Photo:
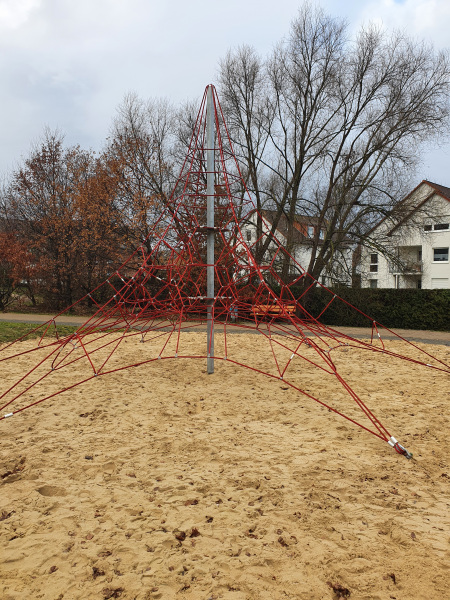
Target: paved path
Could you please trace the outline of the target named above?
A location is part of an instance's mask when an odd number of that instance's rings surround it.
[[[445,332],[422,330],[395,329],[393,332],[401,337],[410,341],[435,344],[450,346],[450,332]],[[9,313],[0,313],[0,321],[6,321],[20,323],[45,323],[51,319],[53,315],[35,314]],[[371,328],[345,327],[337,327],[332,328],[346,335],[358,338],[366,338],[371,336]],[[89,318],[87,317],[64,315],[55,319],[57,323],[63,325],[80,326]],[[249,333],[252,331],[231,325],[226,328],[229,333]],[[205,325],[192,326],[191,331],[201,331],[205,330]],[[396,336],[387,331],[383,331],[383,337],[388,339]]]
[[[33,323],[37,324],[44,323],[52,319],[53,315],[38,314],[12,313],[7,312],[5,313],[0,313],[0,321],[3,321],[19,323]],[[88,317],[66,315],[56,318],[56,322],[61,325],[67,325],[76,326],[81,325],[86,321]]]

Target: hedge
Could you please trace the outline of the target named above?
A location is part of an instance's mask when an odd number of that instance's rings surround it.
[[[372,319],[389,328],[417,329],[443,331],[450,331],[450,289],[427,290],[419,289],[397,289],[341,288],[328,291],[319,287],[310,291],[305,301],[299,300],[312,316],[316,317],[321,314],[323,310],[335,294],[350,304],[362,311]],[[326,325],[368,327],[368,319],[335,297],[327,309],[318,319]],[[292,290],[297,298],[301,290]]]

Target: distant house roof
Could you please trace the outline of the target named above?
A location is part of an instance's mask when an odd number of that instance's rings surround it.
[[[422,180],[407,196],[398,203],[398,207],[407,202],[422,185],[426,184],[431,187],[433,191],[431,192],[415,206],[396,224],[392,228],[388,234],[390,236],[394,231],[408,220],[414,212],[415,212],[425,204],[432,197],[437,194],[447,201],[450,201],[450,188],[442,185],[431,182],[427,180]],[[389,216],[386,216],[370,230],[370,233],[379,227]]]
[[[316,228],[320,221],[318,217],[303,215],[295,215],[294,220],[294,224],[293,241],[295,244],[312,245],[313,240],[308,230],[309,226]],[[283,213],[280,217],[276,230],[283,236],[286,238],[288,231],[288,224],[289,224],[287,216]],[[264,209],[260,211],[261,216],[271,224],[273,223],[276,214],[276,210],[270,210]],[[343,242],[351,244],[351,240],[346,238]],[[322,226],[326,226],[328,224],[322,221]],[[323,243],[323,239],[319,239],[319,244]],[[257,211],[255,210],[250,214],[253,214]]]
[[[431,182],[427,180],[423,180],[422,183],[426,183],[432,187],[436,192],[444,198],[450,201],[450,188],[442,185]]]
[[[299,215],[295,215],[294,226],[295,230],[293,233],[293,241],[298,244],[311,243],[311,237],[308,233],[308,227],[313,227],[317,226],[319,219],[316,217],[311,217]],[[277,231],[286,238],[287,236],[289,223],[285,214],[282,214],[277,225]],[[261,215],[272,224],[277,211],[272,210],[262,210]]]

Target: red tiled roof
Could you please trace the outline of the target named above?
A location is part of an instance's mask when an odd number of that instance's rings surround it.
[[[308,235],[308,226],[316,226],[319,221],[317,217],[312,217],[297,215],[295,215],[293,238],[294,243],[312,243],[311,239]],[[288,227],[288,220],[286,215],[282,214],[278,223],[277,230],[285,237],[287,237]],[[276,213],[276,211],[266,209],[261,211],[262,216],[272,224]]]
[[[431,182],[427,180],[423,180],[422,183],[425,183],[432,187],[435,191],[445,198],[450,201],[450,188],[442,185]]]
[[[317,217],[302,215],[295,215],[294,220],[293,242],[299,244],[312,245],[313,240],[308,233],[308,227],[314,227],[314,233],[321,220]],[[282,214],[278,223],[277,229],[286,239],[288,232],[288,220],[285,214]],[[277,211],[265,209],[261,211],[261,215],[271,224],[272,224]],[[343,241],[350,244],[353,241],[346,237]],[[320,246],[324,242],[321,237],[318,242]],[[332,238],[336,239],[336,234],[332,234]],[[326,226],[327,222],[323,222],[323,226]]]

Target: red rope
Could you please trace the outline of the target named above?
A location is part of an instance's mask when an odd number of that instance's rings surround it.
[[[331,354],[344,344],[350,349],[360,349],[382,354],[390,359],[402,360],[444,372],[450,372],[449,365],[374,321],[370,317],[312,278],[286,250],[274,234],[274,225],[255,209],[233,152],[223,113],[214,90],[214,100],[217,146],[215,169],[216,205],[216,252],[214,268],[216,296],[213,306],[214,327],[223,331],[225,356],[215,358],[279,380],[329,410],[385,441],[391,439],[388,430],[339,372]],[[87,359],[94,374],[15,410],[13,414],[26,410],[92,379],[153,362],[158,359],[179,358],[205,358],[212,351],[211,346],[198,356],[183,352],[184,336],[206,322],[206,95],[205,91],[178,179],[164,209],[157,217],[146,240],[151,251],[146,252],[143,243],[125,260],[115,274],[49,322],[35,328],[33,332],[43,331],[37,348],[13,352],[14,343],[6,344],[0,351],[6,354],[0,362],[13,361],[25,356],[31,361],[34,351],[41,351],[35,364],[0,396],[6,402],[0,410],[19,403],[24,394],[44,382],[55,371],[69,373],[75,363]],[[306,366],[317,370],[317,378],[329,375],[354,403],[371,425],[367,426],[304,390],[290,380],[291,373]],[[341,302],[365,318],[371,330],[371,341],[359,340],[325,326],[318,321],[336,302]],[[234,355],[229,337],[234,331],[260,334],[262,342],[270,347],[270,359],[265,369],[252,365],[253,355],[243,359]],[[74,334],[50,343],[43,343],[52,326],[59,337],[55,319],[89,298],[97,310]],[[153,348],[154,357],[105,370],[112,359],[120,356],[123,340],[137,337]],[[301,302],[316,285],[331,295],[321,313],[314,318]],[[421,360],[414,356],[404,356],[387,348],[382,335],[384,330],[425,358]],[[278,262],[287,260],[299,273],[286,284],[278,274]],[[270,256],[264,264],[257,264],[255,256],[256,246],[269,242]],[[255,231],[255,218],[262,224],[262,232],[247,242],[245,234],[250,224]],[[282,292],[278,296],[267,281],[277,282]],[[36,370],[47,365],[49,370],[34,380]],[[298,298],[294,292],[294,286],[301,284],[304,289]],[[254,352],[258,353],[262,343],[256,340]],[[231,321],[236,312],[240,322],[233,325]],[[103,306],[95,297],[108,297]],[[265,305],[267,310],[254,310]],[[76,339],[80,352],[73,344]]]

